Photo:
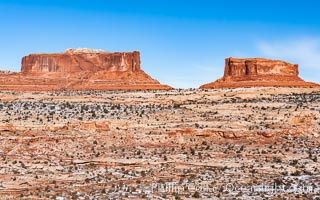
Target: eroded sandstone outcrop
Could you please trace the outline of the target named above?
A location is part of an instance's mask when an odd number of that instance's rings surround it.
[[[26,56],[22,59],[22,66],[21,71],[26,73],[31,72],[76,72],[91,71],[89,72],[103,71],[122,72],[129,71],[133,72],[140,71],[140,52],[136,51],[132,52],[119,52],[113,53],[103,52],[96,50],[90,50],[68,49],[64,53],[50,54],[33,54]]]
[[[208,84],[203,85],[199,88],[205,89],[212,88],[230,88],[243,87],[266,86],[306,87],[313,86],[320,86],[318,84],[303,81],[299,76],[298,65],[289,63],[284,61],[277,60],[273,60],[261,58],[246,58],[242,59],[236,58],[226,58],[225,61],[224,76],[216,81]]]
[[[140,66],[140,52],[136,51],[130,52],[119,52],[111,53],[100,50],[84,49],[69,49],[62,53],[46,54],[30,54],[22,59],[21,73],[8,74],[4,76],[0,76],[0,89],[5,90],[32,90],[36,91],[57,90],[133,90],[156,89],[170,89],[171,87],[164,85],[153,79],[142,70]]]

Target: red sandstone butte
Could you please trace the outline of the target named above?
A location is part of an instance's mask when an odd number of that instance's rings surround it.
[[[64,53],[44,54],[33,54],[23,57],[22,61],[21,72],[17,73],[10,73],[0,76],[0,90],[17,90],[38,91],[61,90],[143,90],[162,89],[166,90],[172,87],[164,85],[153,79],[142,70],[140,66],[140,52],[136,51],[130,52],[117,52],[111,53],[100,50],[84,49],[67,49]]]
[[[237,58],[226,58],[225,61],[224,76],[214,82],[210,83],[200,86],[201,89],[222,88],[254,87],[272,87],[276,86],[285,87],[319,87],[320,85],[316,84],[317,83],[306,82],[299,77],[298,65],[278,60],[273,60],[261,58],[245,58],[241,59]]]

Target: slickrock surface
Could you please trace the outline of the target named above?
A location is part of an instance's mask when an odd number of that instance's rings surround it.
[[[242,59],[236,58],[227,58],[225,61],[224,76],[221,78],[214,82],[203,85],[199,88],[205,89],[214,88],[227,88],[250,87],[256,87],[260,86],[269,87],[277,86],[290,87],[320,87],[320,85],[314,83],[308,82],[303,81],[299,76],[298,65],[278,60],[272,60],[260,58],[246,58]]]
[[[131,52],[111,53],[100,50],[84,49],[67,49],[64,53],[46,54],[33,54],[26,56],[22,59],[21,73],[8,74],[8,76],[4,76],[0,75],[0,89],[5,90],[45,91],[56,90],[133,90],[156,89],[171,89],[171,87],[164,85],[153,79],[142,70],[140,66],[140,53],[137,51]]]
[[[320,114],[320,88],[263,88],[250,88],[203,90],[137,91],[133,92],[115,91],[64,91],[42,92],[0,92],[0,199],[175,199],[198,198],[223,199],[314,199],[319,198]],[[285,187],[275,192],[272,187]]]

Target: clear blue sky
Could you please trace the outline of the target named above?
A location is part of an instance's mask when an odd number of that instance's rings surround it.
[[[223,75],[224,57],[264,57],[276,59],[283,59],[300,65],[300,73],[303,79],[320,83],[320,3],[315,0],[294,1],[278,0],[259,1],[255,0],[230,1],[226,0],[115,0],[89,0],[11,0],[9,1],[0,1],[0,68],[19,71],[21,58],[29,53],[52,52],[61,52],[68,48],[82,47],[103,49],[107,51],[124,51],[141,50],[142,68],[153,77],[163,83],[182,88],[197,87],[202,84],[213,81]]]

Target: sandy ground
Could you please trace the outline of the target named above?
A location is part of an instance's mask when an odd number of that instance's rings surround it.
[[[320,198],[319,148],[320,120],[320,89],[306,88],[244,88],[240,89],[148,91],[144,92],[96,92],[92,91],[80,92],[0,92],[0,199],[188,199],[198,198],[223,199],[303,199]]]

